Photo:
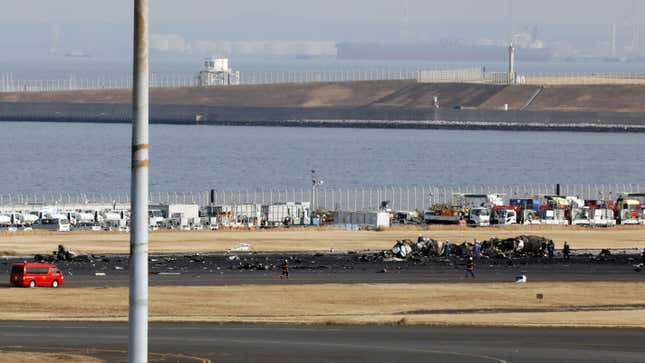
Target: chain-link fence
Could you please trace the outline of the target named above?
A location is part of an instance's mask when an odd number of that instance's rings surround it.
[[[199,192],[155,192],[150,194],[150,202],[154,204],[197,204],[204,207],[210,204],[212,195],[212,205],[270,204],[292,202],[313,202],[315,208],[330,210],[361,211],[378,209],[382,203],[387,201],[390,208],[397,210],[423,210],[434,204],[449,204],[459,200],[455,195],[460,193],[471,194],[502,194],[507,198],[528,198],[556,194],[556,184],[534,184],[532,185],[517,185],[423,186],[394,186],[354,188],[338,188],[320,187],[316,189],[296,188],[277,190],[246,190],[228,191],[218,190]],[[130,204],[130,196],[126,193],[44,193],[40,194],[8,194],[0,195],[0,209],[24,209],[41,206],[118,205]],[[576,184],[568,185],[562,184],[560,188],[560,195],[575,196],[586,199],[615,200],[620,194],[645,192],[645,184]]]

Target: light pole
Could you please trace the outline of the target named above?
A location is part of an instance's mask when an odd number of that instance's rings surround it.
[[[311,170],[312,188],[311,206],[312,214],[315,210],[316,204],[316,187],[323,184],[323,180],[318,178],[316,174],[315,170]]]
[[[149,89],[148,34],[148,0],[134,0],[133,99],[133,105],[131,179],[131,212],[129,284],[129,321],[128,362],[133,363],[146,363],[148,358],[148,166],[149,162],[148,155]]]

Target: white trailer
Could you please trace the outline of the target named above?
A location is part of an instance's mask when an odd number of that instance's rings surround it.
[[[551,225],[569,225],[569,221],[565,217],[565,209],[547,209],[543,211],[542,224]]]
[[[64,217],[57,217],[55,218],[45,218],[41,219],[36,223],[32,225],[33,229],[65,232],[69,232],[71,228],[69,221]]]
[[[382,211],[376,212],[377,211],[355,212],[339,211],[336,215],[334,222],[335,225],[367,226],[375,228],[390,228],[390,213]]]

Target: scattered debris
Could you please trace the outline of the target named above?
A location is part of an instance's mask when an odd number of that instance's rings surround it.
[[[191,263],[204,263],[205,259],[198,254],[200,253],[198,253],[191,256],[185,256],[189,261]]]
[[[592,259],[599,262],[605,262],[612,261],[615,259],[612,255],[611,251],[608,249],[602,249],[600,253],[595,257]]]
[[[52,253],[55,257],[57,261],[60,261],[71,260],[79,255],[78,254],[72,251],[68,250],[67,251],[63,245],[58,245],[58,247],[57,251],[53,251]]]
[[[53,251],[51,255],[47,256],[44,256],[40,254],[36,254],[34,257],[35,261],[51,262],[64,261],[93,262],[93,256],[89,255],[81,255],[74,251],[68,250],[62,245],[58,245],[57,250]]]
[[[383,262],[404,262],[405,260],[401,258],[393,257],[383,258]]]
[[[228,251],[239,252],[251,252],[253,248],[252,245],[246,243],[242,243],[236,246],[235,246]]]

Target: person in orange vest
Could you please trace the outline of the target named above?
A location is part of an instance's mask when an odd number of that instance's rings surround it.
[[[469,275],[473,278],[475,278],[474,270],[475,266],[474,260],[473,257],[469,257],[466,265],[465,276],[466,277],[470,276]]]
[[[283,260],[285,261],[281,264],[281,268],[282,272],[280,277],[281,279],[285,278],[288,279],[289,277],[289,267],[288,262],[287,260]]]

